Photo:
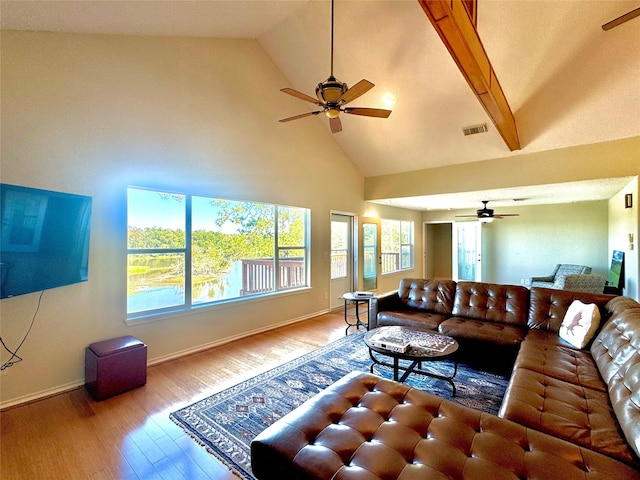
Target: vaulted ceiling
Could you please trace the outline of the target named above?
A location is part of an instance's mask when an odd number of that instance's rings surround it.
[[[351,86],[364,77],[377,85],[352,105],[393,109],[388,119],[342,115],[343,130],[332,137],[367,177],[518,155],[637,136],[640,130],[640,18],[604,32],[601,25],[639,6],[640,1],[608,0],[477,0],[477,32],[515,118],[521,149],[511,151],[461,74],[417,0],[336,0],[334,75]],[[122,34],[256,38],[289,81],[284,85],[313,96],[315,86],[330,75],[330,2],[314,0],[154,1],[1,1],[2,29],[38,30]],[[274,113],[274,120],[315,109],[311,104],[276,91],[267,93],[282,97],[281,110]],[[329,130],[327,118],[320,115],[282,124],[281,128],[296,129],[298,122],[314,122]],[[487,123],[488,132],[464,137],[462,128]]]

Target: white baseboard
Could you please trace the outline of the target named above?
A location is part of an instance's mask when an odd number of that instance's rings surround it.
[[[329,310],[325,310],[293,319],[288,320],[262,328],[256,329],[236,335],[203,344],[166,355],[147,361],[149,366],[155,365],[180,358],[189,355],[197,353],[211,348],[220,346],[244,338],[276,329],[285,326],[293,324],[324,314],[329,313]]]
[[[30,403],[74,390],[84,385],[84,379],[72,382],[24,396],[0,403],[0,410],[2,410],[24,404]]]
[[[186,349],[173,353],[148,360],[147,365],[151,366],[163,363],[206,350],[211,348],[220,346],[234,341],[296,323],[324,314],[329,313],[328,309],[317,312],[264,327],[256,329],[236,335]],[[44,399],[53,396],[65,393],[78,388],[84,386],[84,378],[78,380],[38,392],[13,399],[0,403],[0,410],[10,408]]]

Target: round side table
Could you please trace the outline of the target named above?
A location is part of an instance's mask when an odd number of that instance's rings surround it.
[[[361,294],[354,292],[348,292],[343,295],[344,303],[344,319],[347,326],[345,330],[345,335],[348,335],[349,328],[354,327],[358,330],[361,326],[368,329],[369,323],[370,301],[376,297],[372,294]],[[355,321],[350,321],[350,318],[347,313],[348,308],[351,304],[355,305]],[[366,322],[361,319],[359,309],[360,305],[366,305],[366,313],[367,315]]]

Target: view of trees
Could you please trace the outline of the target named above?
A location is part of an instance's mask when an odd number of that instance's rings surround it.
[[[211,217],[204,219],[196,216],[204,214],[204,209],[193,209],[193,224],[211,224],[211,229],[198,229],[191,233],[191,267],[193,288],[207,282],[215,282],[228,275],[236,262],[249,259],[273,260],[276,253],[275,229],[276,207],[278,214],[278,258],[304,257],[305,237],[305,210],[264,204],[213,199],[205,199],[209,206],[206,211]],[[129,263],[128,268],[128,294],[154,287],[175,285],[184,287],[184,274],[187,267],[186,254],[187,248],[185,230],[178,228],[128,226]],[[184,197],[164,194],[163,200],[183,201]],[[167,252],[147,252],[160,249]]]

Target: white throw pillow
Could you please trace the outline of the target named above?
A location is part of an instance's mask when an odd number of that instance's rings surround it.
[[[581,349],[585,347],[593,337],[599,326],[601,318],[598,308],[595,304],[585,304],[578,300],[574,300],[567,310],[559,331],[559,336],[573,346]]]

